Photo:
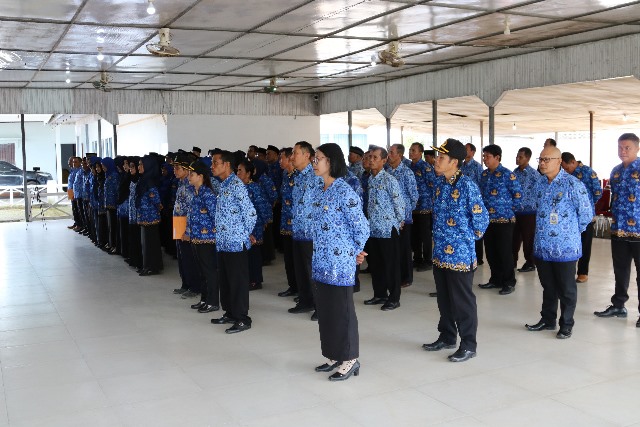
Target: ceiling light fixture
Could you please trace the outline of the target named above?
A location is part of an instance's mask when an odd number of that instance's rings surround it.
[[[510,27],[510,19],[508,15],[506,15],[504,21],[504,35],[510,35],[511,32]]]
[[[148,6],[146,10],[149,15],[153,15],[156,11],[155,6],[154,8],[153,0],[148,0]]]
[[[377,58],[378,60],[377,53],[376,55],[375,53],[371,55],[371,60],[370,64],[371,66],[375,66],[377,63]]]
[[[516,130],[517,129],[516,124],[514,121],[512,128],[512,130]]]
[[[71,81],[68,77],[65,81],[68,85]]]
[[[95,32],[99,35],[96,38],[97,43],[101,44],[105,42],[105,39],[103,35],[105,32],[105,30],[101,28],[102,29],[99,29]]]
[[[97,50],[98,50],[97,59],[100,61],[104,60],[104,56],[102,52],[102,47],[98,47]]]

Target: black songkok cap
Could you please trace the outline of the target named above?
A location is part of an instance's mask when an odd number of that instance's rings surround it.
[[[352,153],[354,153],[362,157],[363,155],[364,157],[364,151],[360,148],[356,146],[353,146],[349,148],[349,152]]]

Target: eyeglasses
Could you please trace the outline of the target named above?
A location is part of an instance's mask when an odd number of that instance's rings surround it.
[[[317,156],[312,159],[312,163],[315,165],[317,165],[319,162],[320,161],[324,159],[327,159],[327,157],[317,157]]]
[[[541,157],[537,158],[537,159],[539,163],[548,163],[551,161],[549,160],[559,159],[561,158],[559,158]]]

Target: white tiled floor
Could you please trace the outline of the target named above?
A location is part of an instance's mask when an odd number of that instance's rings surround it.
[[[479,312],[478,357],[460,365],[447,362],[445,352],[425,353],[420,344],[436,339],[437,301],[426,294],[435,289],[431,272],[417,273],[413,286],[403,291],[401,309],[387,313],[361,303],[372,295],[369,276],[363,275],[363,291],[356,296],[361,342],[361,375],[342,383],[329,383],[326,374],[315,373],[312,368],[321,362],[317,325],[306,315],[287,314],[293,301],[275,295],[285,288],[281,260],[265,269],[265,289],[251,293],[252,330],[234,336],[225,335],[223,326],[210,325],[210,315],[198,314],[188,308],[189,303],[170,292],[179,285],[175,261],[166,259],[164,275],[141,278],[119,258],[97,250],[88,240],[66,229],[67,221],[52,221],[45,223],[13,223],[0,226],[0,426],[366,426],[614,426],[640,425],[640,341],[636,327],[637,290],[632,285],[628,319],[597,319],[591,313],[608,305],[613,283],[608,241],[595,239],[589,283],[580,285],[574,337],[565,341],[556,340],[554,332],[527,333],[522,325],[539,320],[541,290],[535,273],[518,274],[517,292],[508,296],[477,289]],[[485,264],[476,275],[475,284],[487,281],[489,269]]]

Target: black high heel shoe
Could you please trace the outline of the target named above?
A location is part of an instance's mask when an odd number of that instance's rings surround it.
[[[360,364],[358,360],[357,359],[351,368],[350,368],[348,372],[344,373],[337,372],[328,377],[330,381],[342,381],[346,380],[352,376],[358,376],[359,374]]]
[[[315,367],[315,371],[318,372],[330,372],[337,368],[339,365],[340,367],[341,362],[337,361],[335,363],[331,364],[325,363],[322,365]]]

